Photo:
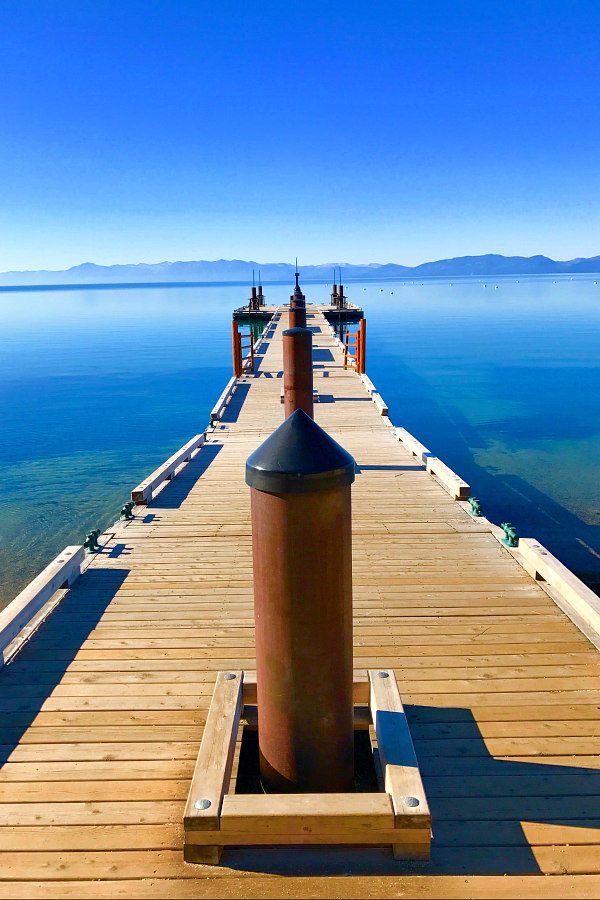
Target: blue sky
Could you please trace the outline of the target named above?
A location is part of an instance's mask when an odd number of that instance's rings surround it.
[[[194,0],[1,0],[0,17],[0,270],[70,266],[88,260],[103,263],[232,257],[271,261],[286,260],[415,263],[440,257],[491,252],[528,255],[540,252],[558,258],[600,254],[600,4],[596,2],[401,2],[235,2]]]

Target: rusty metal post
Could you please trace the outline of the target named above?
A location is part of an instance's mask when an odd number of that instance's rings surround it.
[[[312,418],[314,414],[313,405],[313,374],[312,351],[312,333],[309,329],[297,327],[285,330],[282,335],[283,353],[283,372],[284,410],[286,419],[296,410],[301,409]]]
[[[334,308],[335,307],[337,306],[338,298],[338,287],[336,283],[334,283],[333,286],[331,296],[331,304]]]
[[[232,350],[233,372],[234,376],[240,377],[242,373],[241,346],[241,340],[237,320],[232,320]]]
[[[360,319],[359,328],[359,337],[358,341],[359,349],[358,353],[359,363],[359,367],[358,371],[363,375],[366,371],[366,319]]]
[[[344,285],[340,284],[338,290],[338,307],[341,309],[345,308],[344,307],[344,295],[343,290],[344,292],[343,286]]]
[[[294,305],[289,309],[288,318],[289,328],[306,328],[306,308]]]
[[[258,302],[259,307],[264,305],[264,301],[263,290],[261,283],[258,286],[258,292],[257,296]]]
[[[297,410],[251,455],[246,464],[246,482],[251,488],[255,623],[256,637],[258,724],[261,780],[267,792],[345,792],[353,789],[351,487],[355,470],[354,459],[301,410]]]

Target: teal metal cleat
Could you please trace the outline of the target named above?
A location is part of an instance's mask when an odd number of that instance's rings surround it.
[[[514,548],[518,547],[519,539],[516,529],[511,523],[502,523],[501,527],[504,531],[504,537],[501,541],[508,547]]]

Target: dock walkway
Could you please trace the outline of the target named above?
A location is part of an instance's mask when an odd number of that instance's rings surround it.
[[[241,378],[222,416],[199,451],[133,521],[120,523],[50,616],[0,674],[3,767],[0,776],[0,897],[28,898],[489,897],[600,897],[600,723],[599,656],[595,647],[490,532],[488,524],[470,516],[403,446],[356,374],[343,369],[341,352],[319,308],[309,307],[308,326],[313,328],[317,421],[356,458],[358,469],[353,495],[355,669],[394,668],[405,704],[431,808],[434,834],[431,863],[410,868],[379,849],[237,849],[227,851],[219,868],[184,864],[182,815],[217,670],[254,668],[249,491],[244,482],[244,460],[281,422],[282,332],[288,316],[280,310],[259,349],[256,372]]]

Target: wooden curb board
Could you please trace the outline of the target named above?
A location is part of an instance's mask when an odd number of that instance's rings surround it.
[[[354,681],[354,697],[357,728],[367,725],[365,711],[370,713],[373,752],[378,755],[382,777],[382,791],[377,793],[356,793],[255,795],[228,793],[231,784],[236,744],[239,739],[245,704],[256,703],[256,682],[242,671],[218,673],[184,814],[184,860],[191,863],[218,864],[225,846],[254,845],[391,845],[395,858],[425,860],[430,856],[431,818],[408,725],[393,670],[371,670]]]

